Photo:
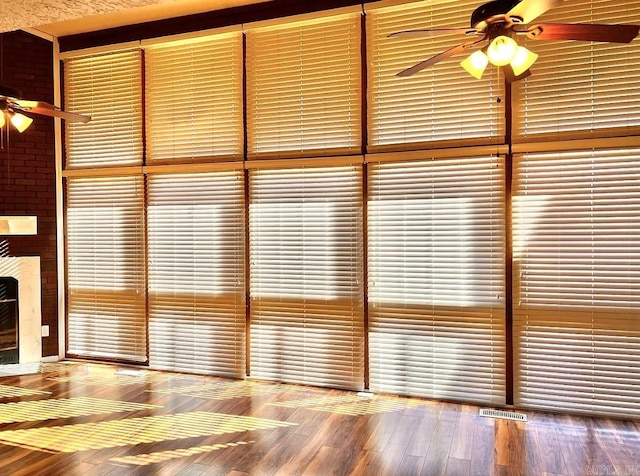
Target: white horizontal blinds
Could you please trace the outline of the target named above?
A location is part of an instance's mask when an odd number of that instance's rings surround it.
[[[362,276],[363,256],[361,170],[359,166],[330,167],[278,170],[251,170],[249,217],[250,224],[251,376],[260,378],[339,388],[362,389],[364,384],[363,369],[363,291]]]
[[[630,44],[623,44],[552,40],[546,41],[521,41],[532,51],[540,55],[532,69],[533,76],[515,84],[517,99],[514,109],[514,129],[519,140],[541,138],[588,137],[599,134],[627,134],[630,128],[640,129],[640,40],[636,39]],[[555,7],[540,18],[541,22],[596,23],[615,24],[619,23],[640,24],[640,11],[637,0],[605,1],[565,0],[562,6]]]
[[[145,51],[145,89],[147,148],[148,163],[157,162],[223,159],[241,159],[243,155],[242,64],[242,34],[238,32],[202,39],[147,47]]]
[[[247,31],[247,128],[249,157],[294,157],[361,153],[361,77],[360,14],[350,14]]]
[[[148,257],[149,327],[150,338],[149,361],[153,368],[179,371],[204,373],[241,378],[245,373],[245,338],[244,242],[245,238],[244,215],[244,187],[242,170],[197,174],[171,175],[150,175],[148,179]]]
[[[503,158],[475,157],[370,164],[368,215],[368,270],[370,385],[371,390],[426,397],[503,404],[505,396],[504,182]]]
[[[514,344],[516,351],[516,404],[549,409],[593,412],[636,417],[640,414],[640,264],[640,149],[516,155],[514,174]]]
[[[145,308],[144,256],[143,177],[123,176],[102,178],[67,178],[66,197],[67,210],[66,221],[67,234],[68,318],[68,355],[142,362],[147,360],[147,342]]]
[[[455,144],[503,142],[504,138],[503,81],[496,67],[487,67],[482,80],[473,79],[459,64],[469,53],[454,56],[409,77],[397,77],[397,73],[458,44],[473,40],[465,35],[439,34],[421,38],[388,38],[389,34],[402,30],[468,26],[470,14],[478,5],[477,0],[451,1],[438,0],[367,10],[368,95],[368,151],[391,149],[415,149],[417,144],[449,141]]]
[[[139,50],[129,50],[92,56],[67,59],[64,63],[65,93],[65,106],[68,110],[89,115],[91,119],[89,123],[66,122],[66,168],[132,165],[142,164],[143,149],[142,142],[142,87],[141,54]]]

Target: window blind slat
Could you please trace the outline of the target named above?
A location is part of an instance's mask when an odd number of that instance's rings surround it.
[[[145,305],[144,258],[143,188],[142,177],[119,177],[115,178],[68,178],[66,190],[67,216],[68,330],[68,352],[73,355],[87,357],[96,357],[139,362],[147,361],[147,345]]]
[[[504,317],[504,175],[502,158],[470,158],[375,164],[370,164],[368,218],[370,382],[371,390],[435,398],[469,400],[491,403],[504,403],[505,394]]]
[[[364,334],[362,268],[363,264],[361,171],[360,167],[347,166],[278,170],[251,170],[249,215],[250,229],[251,356],[251,375],[255,377],[339,388],[362,389],[364,384],[363,344]]]

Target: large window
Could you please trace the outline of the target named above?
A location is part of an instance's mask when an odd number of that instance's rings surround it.
[[[244,240],[244,187],[242,171],[233,170],[209,173],[150,175],[148,181],[148,232],[149,248],[148,277],[149,301],[150,365],[157,368],[240,377],[244,375],[245,341]]]
[[[241,166],[225,166],[194,170],[187,167],[150,168],[147,180],[149,353],[150,365],[156,368],[239,377],[245,375],[245,236],[244,175]],[[153,42],[145,48],[146,164],[154,165],[216,162],[237,160],[243,158],[242,55],[242,34],[237,31],[218,35],[167,42]]]
[[[147,361],[146,342],[144,259],[143,185],[141,177],[126,177],[74,178],[67,180],[67,262],[68,284],[68,353],[79,356],[107,358],[129,361]]]
[[[337,16],[252,29],[247,32],[247,117],[248,153],[250,157],[266,157],[335,155],[361,152],[361,104],[360,81],[361,74],[360,13]]]
[[[468,39],[457,35],[443,34],[411,39],[388,38],[389,34],[403,30],[446,27],[468,24],[470,12],[479,5],[476,0],[452,1],[437,0],[426,2],[416,2],[384,8],[371,8],[367,10],[368,82],[368,151],[413,149],[417,147],[432,148],[434,144],[458,146],[468,144],[501,143],[504,139],[503,81],[496,68],[488,68],[482,80],[478,81],[463,71],[458,62],[463,58],[444,61],[410,77],[399,77],[395,74]]]
[[[136,49],[69,59],[64,63],[65,82],[73,86],[65,88],[65,105],[70,110],[79,111],[92,117],[89,123],[66,122],[66,168],[117,166],[142,164],[143,155],[142,138],[142,95],[141,52]]]
[[[250,235],[251,352],[251,376],[317,385],[359,389],[363,388],[363,292],[362,199],[360,166],[276,170],[251,170],[249,211]]]
[[[242,33],[236,32],[193,40],[164,43],[155,43],[145,48],[145,91],[147,146],[147,163],[177,163],[191,161],[204,161],[241,159],[243,154],[242,107]]]
[[[523,40],[527,47],[539,55],[531,77],[514,85],[514,139],[513,196],[513,312],[515,404],[531,407],[633,416],[640,414],[638,386],[640,379],[638,350],[640,337],[638,299],[638,235],[640,227],[635,210],[638,197],[638,151],[629,147],[639,145],[640,123],[640,50],[637,38],[631,45],[593,42]],[[606,23],[640,23],[640,12],[635,1],[568,0],[541,16],[540,22]]]
[[[523,39],[523,44],[540,56],[532,68],[533,75],[520,83],[515,83],[514,91],[517,95],[516,115],[514,124],[518,142],[529,141],[586,138],[640,133],[640,76],[637,71],[640,60],[640,39],[635,39],[631,45],[610,43],[566,41],[536,41]],[[619,23],[640,24],[640,11],[637,0],[606,1],[584,0],[568,0],[543,15],[540,20],[547,22],[596,23],[612,24]]]
[[[371,388],[376,391],[418,395],[434,398],[463,399],[499,403],[505,399],[504,297],[504,187],[503,158],[483,158],[437,159],[372,165],[369,181],[368,225],[369,229],[369,299]]]
[[[517,400],[520,404],[546,408],[566,409],[640,416],[640,226],[638,211],[640,200],[640,149],[521,155],[516,157],[514,190],[515,346],[517,353]]]

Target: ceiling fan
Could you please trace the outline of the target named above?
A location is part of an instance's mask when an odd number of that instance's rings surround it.
[[[20,91],[14,88],[0,84],[0,128],[4,126],[8,117],[14,127],[21,133],[25,131],[32,123],[33,119],[24,113],[42,115],[52,117],[57,117],[68,121],[83,122],[88,122],[92,119],[89,116],[67,112],[51,104],[42,101],[24,100]]]
[[[640,32],[640,25],[579,24],[561,23],[540,23],[526,26],[550,9],[563,3],[563,0],[493,0],[475,9],[471,15],[470,28],[443,28],[408,30],[392,33],[389,37],[402,38],[412,38],[429,36],[437,34],[458,34],[476,38],[453,47],[396,74],[402,77],[410,76],[449,57],[470,50],[476,50],[470,56],[461,62],[461,66],[474,77],[480,79],[488,63],[502,67],[507,81],[511,82],[523,79],[531,74],[530,68],[536,60],[538,55],[517,44],[513,37],[521,35],[538,40],[568,40],[625,43],[630,43]]]

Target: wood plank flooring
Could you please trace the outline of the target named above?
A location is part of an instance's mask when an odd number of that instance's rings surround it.
[[[527,412],[528,423],[480,417],[476,406],[388,396],[358,396],[351,392],[254,381],[239,381],[77,362],[43,364],[38,374],[0,377],[0,475],[227,475],[401,475],[557,475],[640,476],[640,422]]]

